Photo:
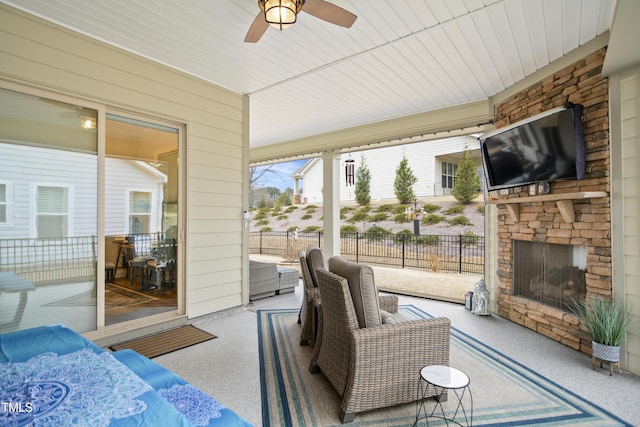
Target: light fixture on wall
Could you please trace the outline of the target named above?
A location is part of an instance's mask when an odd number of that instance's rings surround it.
[[[261,8],[264,13],[265,19],[272,27],[282,30],[287,28],[296,22],[297,15],[301,10],[305,0],[259,0],[258,2]]]
[[[82,129],[91,130],[95,129],[96,127],[96,118],[89,115],[81,115],[80,118],[80,125]]]

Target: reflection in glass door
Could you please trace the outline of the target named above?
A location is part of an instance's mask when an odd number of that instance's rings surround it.
[[[54,323],[63,324],[80,333],[97,329],[97,264],[98,206],[98,161],[97,110],[65,102],[0,88],[0,333]]]
[[[178,201],[178,129],[115,115],[107,114],[106,127],[105,164],[105,267],[107,271],[105,287],[105,324],[110,325],[174,310],[178,308]]]

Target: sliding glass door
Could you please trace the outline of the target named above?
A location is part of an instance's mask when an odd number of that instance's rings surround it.
[[[178,241],[177,237],[178,221],[178,175],[179,168],[178,149],[179,133],[177,128],[107,113],[106,128],[105,164],[105,266],[110,269],[105,287],[105,324],[109,325],[178,309]]]
[[[62,323],[80,332],[97,329],[97,277],[98,195],[97,110],[0,88],[0,333],[51,323]]]
[[[180,252],[178,245],[179,179],[179,148],[180,128],[162,123],[105,113],[107,107],[88,108],[78,103],[55,100],[45,96],[0,87],[0,333],[53,323],[62,323],[80,333],[127,321],[138,321],[147,316],[179,310],[180,294],[179,284]]]

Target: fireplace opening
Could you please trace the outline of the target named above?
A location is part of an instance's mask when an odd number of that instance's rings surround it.
[[[568,305],[572,299],[583,299],[586,294],[585,272],[586,268],[586,247],[513,240],[513,284],[514,294],[554,307],[564,310],[569,311]]]

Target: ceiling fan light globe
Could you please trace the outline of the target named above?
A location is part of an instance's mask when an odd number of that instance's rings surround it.
[[[280,30],[287,28],[296,22],[296,17],[297,13],[301,8],[303,2],[299,0],[262,0],[262,7],[264,11],[266,21],[272,26]]]

